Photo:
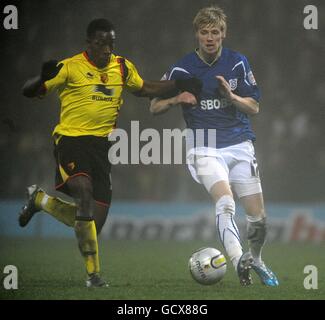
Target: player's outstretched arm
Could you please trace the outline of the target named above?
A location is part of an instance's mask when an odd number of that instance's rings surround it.
[[[161,114],[167,112],[171,107],[178,106],[183,104],[191,106],[193,106],[197,104],[197,100],[195,96],[192,94],[188,92],[184,92],[180,94],[171,98],[165,99],[154,98],[151,102],[150,107],[150,112],[155,115]]]
[[[144,81],[142,89],[134,94],[141,97],[151,97],[149,98],[159,97],[170,94],[173,95],[177,94],[180,91],[187,91],[197,96],[200,94],[202,88],[202,84],[200,80],[195,78],[190,78],[188,79],[169,80],[161,81]]]
[[[30,98],[38,96],[41,92],[45,81],[49,80],[55,77],[63,66],[61,62],[58,66],[58,62],[55,60],[51,60],[44,63],[43,63],[40,75],[30,79],[26,81],[26,82],[23,87],[22,92],[23,90],[23,95]]]
[[[229,83],[221,76],[216,76],[217,80],[219,84],[219,90],[222,95],[237,108],[242,112],[243,112],[250,115],[255,115],[259,113],[259,104],[255,99],[248,97],[241,97],[237,95],[232,92]]]

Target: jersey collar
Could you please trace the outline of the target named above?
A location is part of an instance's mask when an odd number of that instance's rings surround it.
[[[201,61],[209,66],[211,66],[221,57],[223,48],[222,45],[219,49],[219,50],[215,59],[210,63],[206,62],[202,56],[200,55],[199,50],[197,47],[195,50],[195,52]]]
[[[112,61],[114,61],[115,57],[115,56],[112,52],[110,58],[110,59],[106,66],[107,67],[102,68],[98,68],[89,57],[86,51],[85,51],[82,53],[84,58],[86,59],[88,63],[92,65],[94,67],[100,70],[105,69],[107,68]]]

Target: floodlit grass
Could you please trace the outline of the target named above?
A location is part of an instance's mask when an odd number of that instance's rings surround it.
[[[218,246],[218,244],[197,242],[134,242],[101,240],[100,245],[100,255],[103,278],[107,279],[110,284],[110,288],[89,289],[85,287],[85,273],[82,259],[79,253],[75,240],[43,239],[12,239],[2,238],[0,249],[0,265],[2,272],[5,265],[13,264],[18,268],[19,286],[18,290],[5,290],[1,283],[0,292],[0,299],[64,299],[151,300],[172,300],[176,299],[187,300],[232,300],[236,299],[261,300],[278,299],[282,300],[305,299],[325,299],[325,252],[323,246],[278,244],[266,245],[263,258],[277,275],[281,285],[276,288],[269,288],[262,285],[253,272],[254,284],[249,287],[241,287],[232,267],[228,261],[228,270],[223,280],[218,284],[211,286],[202,286],[193,281],[187,267],[188,260],[192,252],[202,246]],[[305,265],[315,265],[318,269],[318,290],[306,290],[303,285],[303,280],[307,275],[303,273]]]

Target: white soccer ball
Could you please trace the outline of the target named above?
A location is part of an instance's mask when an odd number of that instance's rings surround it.
[[[223,254],[218,250],[214,248],[201,248],[192,254],[188,265],[192,276],[194,280],[203,285],[210,285],[214,284],[218,282],[223,278],[225,274],[227,269],[227,265],[226,260]]]

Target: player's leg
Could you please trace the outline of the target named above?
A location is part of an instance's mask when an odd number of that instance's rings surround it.
[[[59,221],[70,227],[74,227],[77,210],[77,206],[73,203],[69,202],[63,200],[58,197],[53,197],[49,195],[36,185],[33,185],[27,188],[27,193],[28,201],[23,207],[19,215],[19,224],[21,227],[25,227],[36,213],[42,211],[47,213]],[[106,220],[108,215],[109,209],[109,205],[101,203],[95,202],[94,211],[94,220],[96,225],[97,235],[99,235]]]
[[[21,227],[25,227],[36,213],[40,211],[46,212],[59,221],[73,228],[77,209],[75,204],[64,201],[59,198],[48,195],[42,189],[36,185],[34,185],[27,188],[27,202],[22,209],[19,216],[19,224]],[[84,162],[84,156],[80,153],[82,149],[81,142],[76,138],[62,136],[58,136],[55,138],[54,149],[54,155],[56,163],[56,175],[55,179],[56,185],[56,189],[70,196],[69,188],[68,190],[66,183],[69,178],[74,175],[87,172],[88,166]]]
[[[75,217],[77,209],[75,204],[63,200],[57,197],[53,197],[49,195],[36,185],[33,185],[27,188],[27,203],[23,207],[19,215],[19,224],[21,227],[25,227],[36,213],[41,211],[45,212],[49,214],[59,221],[70,227],[74,227]]]
[[[75,232],[78,242],[80,251],[84,259],[87,273],[89,277],[87,281],[87,286],[106,286],[106,283],[100,279],[99,274],[100,269],[99,262],[98,243],[96,225],[94,219],[94,202],[95,198],[94,187],[97,181],[97,176],[94,175],[93,168],[97,166],[97,153],[100,151],[96,144],[98,140],[106,141],[106,139],[88,136],[82,137],[63,137],[57,144],[55,150],[57,162],[57,174],[56,181],[57,189],[72,196],[77,207],[74,226]]]
[[[231,261],[235,268],[237,268],[238,262],[242,254],[242,249],[238,229],[235,222],[233,218],[235,214],[235,204],[231,190],[228,181],[219,181],[211,187],[209,192],[213,199],[215,203],[216,209],[216,225],[218,234],[221,241]],[[208,177],[201,177],[204,185],[207,185],[206,178]]]
[[[249,272],[250,261],[251,257],[246,254],[243,256],[239,232],[234,219],[235,211],[235,204],[228,180],[228,169],[222,158],[218,159],[213,157],[202,157],[196,160],[195,165],[196,178],[203,184],[214,200],[216,207],[216,226],[219,237],[236,271],[237,271],[242,285],[249,285],[251,282],[251,278]]]
[[[94,218],[96,226],[97,234],[98,235],[100,234],[105,223],[106,222],[109,210],[109,206],[108,205],[100,204],[99,203],[95,201],[94,210]]]
[[[279,283],[277,278],[270,268],[266,266],[262,259],[262,250],[264,245],[266,241],[267,233],[266,216],[264,207],[263,194],[261,193],[254,194],[245,196],[240,199],[242,204],[245,209],[247,216],[247,237],[250,250],[254,260],[252,267],[257,274],[260,278],[263,284],[270,286],[278,286]]]
[[[67,185],[70,191],[71,196],[74,198],[77,208],[74,227],[80,251],[84,259],[87,273],[88,275],[87,286],[89,287],[96,286],[94,287],[108,286],[99,276],[100,269],[99,258],[97,235],[96,227],[93,215],[94,209],[93,189],[91,180],[88,177],[81,175],[70,178],[67,182]]]
[[[249,247],[255,262],[261,263],[261,256],[263,247],[266,241],[266,236],[267,232],[266,225],[266,216],[264,206],[263,196],[262,193],[256,193],[258,194],[249,195],[241,197],[240,200],[244,208],[246,213],[247,227],[247,236]]]
[[[230,171],[230,179],[233,191],[236,193],[242,204],[246,212],[248,244],[253,258],[252,268],[257,272],[263,282],[268,285],[277,285],[277,279],[271,271],[267,275],[265,271],[268,269],[265,266],[263,273],[261,268],[264,264],[261,258],[262,250],[266,240],[267,231],[266,224],[266,216],[264,207],[264,203],[261,184],[258,172],[256,160],[252,143],[248,142],[243,143],[234,147],[232,151],[232,156],[236,158],[235,164]]]
[[[93,190],[93,196],[95,200],[94,213],[94,219],[96,223],[97,234],[101,234],[100,233],[107,219],[108,214],[111,203],[112,197],[111,165],[108,159],[108,152],[110,147],[110,143],[107,139],[97,141],[93,146],[95,154],[92,166]]]

